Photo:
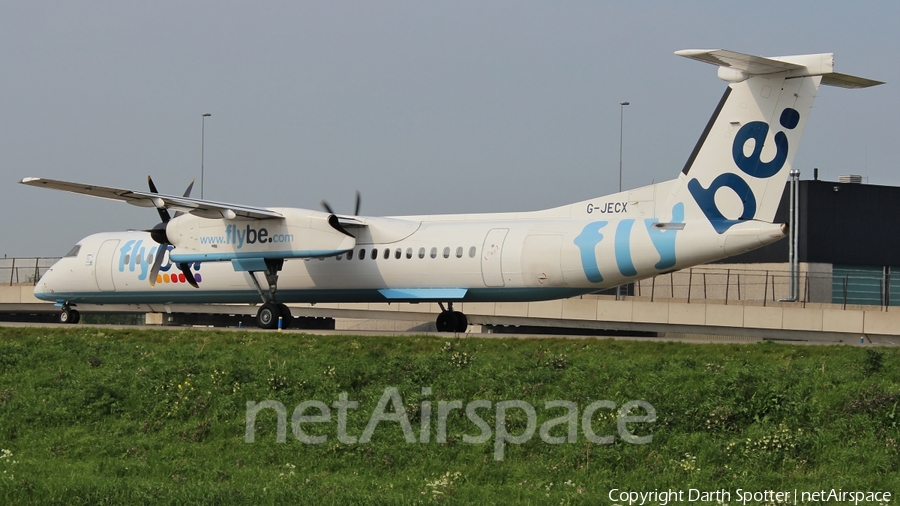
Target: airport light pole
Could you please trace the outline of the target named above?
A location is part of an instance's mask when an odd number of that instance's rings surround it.
[[[620,129],[619,164],[619,192],[622,192],[622,162],[623,140],[623,127],[624,107],[631,104],[626,100],[625,102],[620,102]],[[624,285],[618,285],[616,292],[616,300],[620,300],[622,296],[621,292]]]
[[[623,140],[623,127],[624,107],[630,105],[630,102],[626,101],[624,102],[620,102],[620,138],[619,161],[619,192],[623,191],[622,190],[622,162]]]
[[[212,115],[209,113],[203,113],[201,121],[201,171],[200,198],[203,199],[204,190],[204,153],[205,131],[205,119]]]
[[[792,168],[789,173],[789,188],[790,194],[789,207],[789,261],[790,283],[790,297],[787,299],[781,299],[780,301],[794,302],[800,300],[799,285],[799,264],[798,260],[799,242],[799,181],[800,173],[799,169]]]

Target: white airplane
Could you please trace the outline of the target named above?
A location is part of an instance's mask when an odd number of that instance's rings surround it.
[[[772,223],[819,85],[861,88],[883,83],[834,72],[832,53],[767,58],[720,50],[683,50],[675,54],[719,66],[718,77],[730,83],[677,179],[546,210],[513,213],[380,217],[337,215],[323,202],[327,212],[295,208],[258,208],[192,198],[158,193],[151,179],[149,193],[40,178],[25,178],[20,183],[118,200],[158,210],[162,222],[149,231],[102,233],[86,237],[46,272],[34,289],[35,297],[61,305],[60,322],[78,321],[77,303],[262,303],[257,312],[257,325],[267,329],[292,320],[286,302],[439,302],[442,311],[437,318],[438,331],[465,331],[467,316],[453,309],[453,302],[537,301],[572,297],[739,254],[779,240],[786,235],[787,225]]]

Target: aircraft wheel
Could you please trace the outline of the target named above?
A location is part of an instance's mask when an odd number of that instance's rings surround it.
[[[459,332],[463,333],[467,330],[468,322],[467,318],[463,312],[454,311],[453,314],[455,318],[455,332]]]
[[[76,310],[71,310],[70,323],[72,324],[76,324],[80,322],[80,312]]]
[[[277,328],[278,318],[280,312],[277,304],[271,302],[267,302],[260,307],[257,314],[257,326],[263,329],[273,329]]]
[[[437,332],[454,332],[456,327],[456,318],[454,312],[447,311],[443,311],[438,314],[436,321]]]
[[[293,319],[289,307],[284,304],[278,304],[279,313],[282,318],[282,328],[285,329],[289,328],[293,322]],[[276,323],[276,329],[277,327],[277,321]]]
[[[60,313],[58,317],[59,323],[67,324],[72,323],[72,312],[74,311],[68,308],[63,308]]]

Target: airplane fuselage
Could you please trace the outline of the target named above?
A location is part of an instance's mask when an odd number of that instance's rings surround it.
[[[784,237],[780,226],[750,221],[723,235],[709,234],[710,224],[706,220],[685,221],[676,215],[663,228],[653,212],[625,195],[607,202],[587,202],[543,212],[512,214],[499,218],[488,215],[452,215],[419,217],[365,218],[365,234],[361,234],[353,251],[315,258],[287,258],[279,277],[278,296],[280,302],[470,302],[548,300],[580,295],[734,254],[733,248],[751,249]],[[34,294],[42,299],[75,303],[173,303],[186,302],[253,303],[262,301],[249,272],[236,271],[231,262],[209,261],[189,262],[200,289],[189,286],[167,258],[153,287],[149,282],[150,266],[160,247],[146,232],[99,233],[81,240],[78,255],[61,259],[39,282]],[[258,240],[260,226],[223,224],[221,230],[230,236],[219,241]],[[726,252],[725,237],[732,237]],[[577,212],[581,217],[560,216]]]

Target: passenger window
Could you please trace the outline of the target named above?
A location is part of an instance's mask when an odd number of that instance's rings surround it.
[[[437,249],[436,247],[432,247],[430,251],[430,257],[433,259],[437,257]]]
[[[126,254],[124,258],[124,263],[125,265],[129,265],[130,263],[130,254]]]
[[[443,257],[445,258],[449,258],[450,254],[450,247],[445,247],[443,250]]]
[[[458,258],[462,258],[463,254],[463,247],[459,246],[456,250],[456,257]]]
[[[351,250],[347,252],[347,258],[348,260],[352,260],[353,258],[353,250]]]
[[[150,254],[152,255],[148,255],[147,260],[148,264],[153,265],[154,261],[154,255]]]
[[[469,250],[469,257],[471,258],[475,258],[476,254],[477,251],[475,246],[471,246]]]
[[[371,259],[374,260],[377,258],[377,248],[373,248],[371,252]]]
[[[343,254],[339,254],[336,256],[336,260],[338,260],[338,261],[342,259]]]
[[[411,259],[413,255],[413,250],[411,247],[406,249],[406,257],[407,259]]]
[[[418,252],[418,256],[421,260],[422,259],[425,257],[425,249],[424,247],[420,247]],[[127,264],[127,261],[126,262]]]
[[[402,251],[401,248],[397,248],[395,251],[395,259],[400,259],[402,255]]]
[[[366,252],[365,248],[361,248],[359,251],[359,255],[358,256],[359,260],[364,260],[366,256]]]

